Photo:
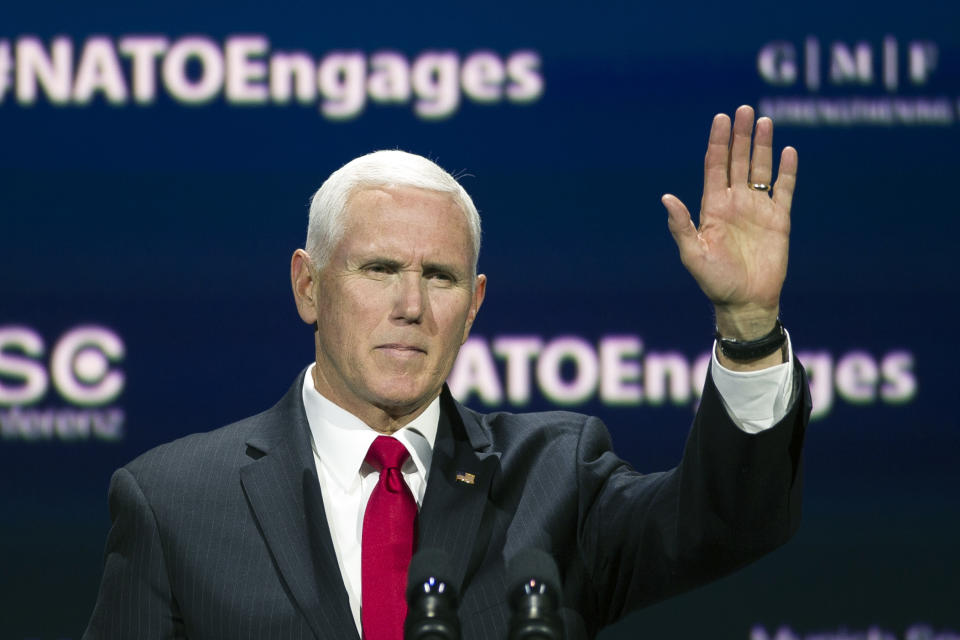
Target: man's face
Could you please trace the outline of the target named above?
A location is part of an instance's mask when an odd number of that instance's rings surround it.
[[[301,252],[294,255],[293,276],[301,318],[317,323],[315,385],[322,394],[378,430],[393,431],[417,416],[438,394],[468,333],[485,293],[485,276],[473,277],[472,244],[465,215],[448,195],[409,187],[367,189],[354,193],[347,204],[344,232],[327,265],[320,272],[302,263],[307,255]],[[309,269],[309,283],[300,278]]]

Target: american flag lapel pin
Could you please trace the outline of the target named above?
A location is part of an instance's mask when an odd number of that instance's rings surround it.
[[[456,481],[466,484],[470,485],[474,485],[476,481],[476,475],[471,473],[465,472],[458,472],[456,475]]]

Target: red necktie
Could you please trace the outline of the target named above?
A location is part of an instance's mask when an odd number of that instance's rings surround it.
[[[416,503],[402,476],[401,467],[410,455],[400,440],[386,436],[378,436],[369,448],[365,461],[380,472],[379,480],[368,501],[363,519],[361,570],[361,621],[365,640],[403,640],[403,625],[407,611],[405,596],[408,569],[415,543],[415,520],[417,512]]]

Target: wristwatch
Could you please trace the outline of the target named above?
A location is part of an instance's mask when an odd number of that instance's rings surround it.
[[[714,332],[721,351],[729,359],[742,362],[756,360],[769,355],[782,348],[786,340],[786,333],[778,318],[773,328],[769,333],[759,339],[748,341],[740,341],[730,338],[724,338],[718,331]]]

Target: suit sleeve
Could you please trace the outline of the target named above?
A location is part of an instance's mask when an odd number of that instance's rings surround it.
[[[171,590],[160,537],[153,511],[135,478],[126,468],[120,468],[114,474],[110,482],[109,501],[112,523],[105,553],[105,567],[96,604],[83,640],[108,639],[121,639],[186,638],[183,627]]]
[[[592,602],[584,603],[600,625],[610,624],[626,613],[732,572],[786,542],[799,526],[801,495],[801,445],[811,406],[803,369],[797,365],[793,378],[798,387],[794,402],[784,418],[772,428],[755,434],[746,433],[731,422],[711,378],[707,378],[702,401],[688,438],[680,465],[669,472],[642,475],[614,455],[605,425],[593,417],[587,421],[578,444],[580,529],[578,536],[580,551],[591,582]]]

